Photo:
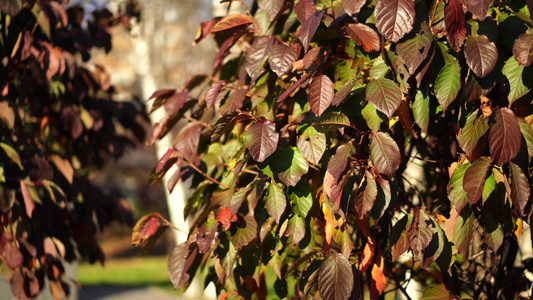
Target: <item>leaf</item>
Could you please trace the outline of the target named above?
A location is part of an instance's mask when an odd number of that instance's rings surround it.
[[[371,215],[374,220],[379,220],[384,214],[387,208],[389,207],[392,197],[391,185],[387,179],[377,176],[376,181],[378,185],[378,191],[377,196],[371,211]]]
[[[247,130],[244,131],[243,137],[243,141],[255,161],[262,162],[276,151],[279,138],[279,134],[276,130],[274,123],[262,117],[250,125]]]
[[[412,105],[413,116],[415,121],[422,130],[427,134],[429,123],[429,113],[430,115],[429,106],[429,98],[426,93],[425,93],[420,89],[418,89],[415,96],[415,99]]]
[[[354,148],[351,142],[349,142],[338,147],[334,155],[332,155],[328,163],[327,168],[328,172],[332,174],[334,178],[338,181],[342,174],[345,170],[348,165],[352,152]]]
[[[189,243],[185,242],[175,247],[169,255],[167,263],[167,267],[170,279],[173,284],[175,290],[181,287],[186,283],[189,278],[189,274],[187,272],[193,261],[196,255],[196,248],[191,256],[189,253]]]
[[[211,135],[211,143],[215,143],[219,141],[220,137],[225,133],[231,131],[237,122],[240,121],[250,119],[253,117],[248,113],[229,112],[225,114],[220,118],[216,122],[213,126],[213,131]]]
[[[380,174],[384,174],[390,177],[393,177],[401,162],[401,157],[399,149],[396,143],[387,133],[379,132],[373,132],[370,136],[370,142],[369,146],[370,152],[370,158],[374,166]]]
[[[294,10],[296,14],[298,20],[303,24],[305,21],[316,13],[316,9],[315,5],[312,0],[301,0],[294,6]]]
[[[270,21],[274,21],[279,11],[280,11],[284,4],[284,0],[258,0],[257,3],[258,7],[265,12],[268,17],[269,17]]]
[[[468,11],[469,11],[474,15],[481,21],[484,21],[487,16],[490,7],[493,2],[493,0],[465,0],[464,3]]]
[[[275,38],[271,37],[264,36],[255,38],[253,43],[248,50],[245,61],[244,66],[247,72],[251,79],[251,83],[255,83],[257,79],[264,71],[264,65],[267,61],[267,58],[270,54],[273,47],[275,43]]]
[[[297,146],[301,153],[307,160],[316,165],[318,165],[320,160],[325,152],[326,146],[326,134],[319,132],[312,126],[308,126],[302,133],[298,138],[297,142]]]
[[[322,20],[323,15],[325,10],[315,13],[311,16],[306,19],[303,23],[298,36],[306,52],[308,50],[310,42],[312,39]]]
[[[9,15],[13,17],[19,13],[22,8],[22,4],[21,0],[4,0],[0,2],[0,11],[5,14]]]
[[[469,158],[470,160],[474,160],[478,156],[477,152],[483,152],[478,148],[478,143],[482,136],[486,133],[489,128],[488,120],[485,116],[481,115],[478,117],[479,110],[476,110],[469,115],[463,128],[460,129],[458,133],[457,138],[459,145],[463,150]]]
[[[292,216],[292,217],[288,222],[287,229],[284,235],[290,237],[292,237],[292,244],[296,244],[300,242],[305,236],[305,223],[303,218],[296,214]]]
[[[445,284],[435,284],[431,286],[426,288],[423,293],[421,298],[418,299],[422,300],[448,300],[452,297],[448,291],[444,285]]]
[[[389,40],[395,43],[399,41],[403,36],[412,30],[415,16],[414,2],[410,0],[378,0],[375,7],[374,16],[376,26],[382,35]]]
[[[519,123],[522,135],[523,136],[527,147],[529,157],[533,157],[533,129],[524,119],[520,118],[518,118]]]
[[[23,198],[26,214],[29,218],[32,218],[32,214],[35,208],[35,203],[33,199],[27,186],[23,180],[20,180],[20,187]]]
[[[341,0],[341,3],[343,7],[347,14],[352,16],[358,14],[363,6],[365,5],[366,1],[367,0]]]
[[[367,84],[365,97],[367,101],[371,103],[375,108],[382,112],[390,119],[400,104],[402,97],[402,92],[398,85],[393,81],[389,79],[382,78],[380,79],[372,80]]]
[[[336,92],[331,104],[335,106],[337,106],[342,103],[342,102],[348,95],[351,91],[355,84],[355,82],[351,80],[347,82]]]
[[[265,207],[270,216],[274,218],[278,224],[281,216],[284,212],[287,204],[287,200],[282,188],[278,186],[274,181],[268,186],[268,193],[265,199]]]
[[[213,106],[217,98],[221,88],[221,84],[219,81],[218,83],[214,83],[206,93],[205,99],[206,103],[206,107],[209,109],[210,108]]]
[[[465,44],[464,50],[466,61],[468,65],[477,76],[482,78],[488,75],[492,71],[498,60],[498,52],[496,47],[494,43],[488,39],[486,35],[477,35],[468,37]]]
[[[461,0],[450,0],[446,2],[444,10],[444,20],[446,28],[446,36],[449,43],[451,47],[454,51],[459,52],[462,45],[465,39],[466,35],[465,19],[463,11],[463,5]]]
[[[483,213],[483,226],[484,224],[483,232],[482,230],[485,243],[495,252],[499,249],[503,242],[504,238],[504,233],[502,227],[500,223],[500,217],[495,215],[493,211],[486,211],[486,209]]]
[[[277,149],[272,167],[274,172],[277,173],[278,178],[287,186],[295,186],[300,180],[303,175],[307,173],[309,168],[308,163],[304,156],[300,152],[297,148],[293,147],[281,147]]]
[[[289,199],[291,200],[291,204],[294,212],[305,219],[313,204],[313,198],[310,190],[309,185],[306,181],[302,180],[297,183],[295,187],[289,189]]]
[[[457,211],[461,211],[466,204],[468,203],[468,199],[466,193],[463,188],[463,184],[464,174],[470,165],[471,164],[463,164],[456,167],[448,183],[447,188],[448,197],[451,203],[455,206]]]
[[[17,164],[21,170],[23,167],[21,161],[20,156],[17,150],[16,150],[8,144],[4,143],[5,142],[0,142],[0,147],[11,161]]]
[[[229,30],[237,30],[249,24],[253,23],[253,18],[250,17],[246,15],[241,14],[238,14],[234,15],[229,15],[225,17],[213,26],[211,30],[212,33],[218,33],[222,31]]]
[[[232,91],[230,91],[230,95],[228,99],[226,101],[220,108],[220,112],[221,114],[225,114],[229,112],[236,111],[242,108],[243,103],[246,97],[246,89],[241,87],[237,88]]]
[[[3,249],[2,253],[2,259],[9,269],[17,269],[23,266],[23,256],[19,249],[12,243],[12,242],[8,241],[6,243],[2,245]]]
[[[470,246],[472,242],[472,238],[474,230],[473,222],[474,218],[473,214],[469,207],[465,207],[461,212],[455,225],[453,231],[453,242],[455,246],[459,253],[466,257]]]
[[[136,223],[132,231],[132,245],[136,247],[142,246],[151,235],[155,234],[160,224],[161,217],[159,213],[153,213],[144,216]]]
[[[344,255],[340,253],[330,252],[325,258],[320,267],[318,281],[318,289],[321,298],[325,300],[341,300],[348,299],[354,287],[354,278],[351,266],[349,262]]]
[[[434,88],[436,98],[441,106],[443,111],[446,111],[447,108],[453,101],[457,96],[461,88],[461,71],[460,67],[458,63],[451,63],[445,65],[440,71],[437,77]]]
[[[504,107],[499,110],[494,111],[493,115],[496,122],[490,124],[489,139],[489,149],[495,163],[500,166],[516,157],[520,149],[522,137],[518,120],[510,109]]]
[[[533,29],[528,29],[525,33],[521,34],[514,42],[513,49],[513,57],[520,65],[525,66],[529,66],[533,61]]]
[[[308,99],[310,106],[314,113],[318,116],[322,115],[326,109],[330,106],[334,96],[333,84],[329,77],[325,75],[321,75],[316,77],[315,77],[309,86],[308,91]]]
[[[374,106],[370,103],[367,103],[361,111],[361,113],[366,122],[368,127],[373,131],[379,131],[380,128],[383,121],[386,120],[386,116],[380,112],[378,112]]]
[[[348,126],[350,126],[350,121],[347,116],[340,112],[336,111],[331,111],[321,116],[318,121],[313,124],[317,131],[324,133],[327,133],[334,130]]]
[[[238,227],[236,233],[228,238],[237,250],[247,245],[254,240],[257,236],[257,223],[253,215],[246,215],[243,219],[244,227]]]
[[[271,54],[269,60],[269,65],[272,70],[280,77],[286,74],[292,70],[293,64],[298,58],[300,49],[297,45],[292,45],[276,44],[272,49]]]
[[[174,141],[173,144],[176,150],[182,155],[190,162],[196,161],[197,157],[197,150],[202,129],[200,122],[192,122],[183,127]]]
[[[436,221],[432,218],[430,218],[432,223],[436,226],[433,230],[433,233],[431,241],[428,246],[424,249],[423,256],[423,267],[426,268],[438,259],[443,252],[445,240],[444,239],[444,234],[441,228],[437,225]]]
[[[525,67],[519,64],[514,58],[515,57],[510,57],[505,63],[502,69],[502,74],[505,75],[508,81],[508,86],[506,82],[504,88],[507,93],[508,93],[507,98],[509,102],[509,106],[510,108],[515,101],[528,93],[531,90],[526,86],[524,85],[523,72]]]
[[[490,157],[485,156],[480,158],[473,162],[471,166],[465,171],[463,182],[463,188],[467,195],[469,203],[473,205],[481,198],[482,193],[485,181],[489,170],[492,165],[492,161]]]
[[[413,38],[408,40],[401,43],[396,46],[396,51],[398,55],[407,68],[410,75],[414,74],[421,64],[427,57],[433,42],[433,37],[431,33],[431,30],[428,25],[424,22],[422,25],[421,32]]]
[[[430,219],[426,212],[422,209],[416,208],[413,221],[410,229],[407,234],[410,247],[413,251],[416,257],[418,253],[427,248],[430,243],[432,239],[433,233],[432,227],[428,225]]]
[[[357,197],[354,201],[355,209],[358,217],[361,218],[369,212],[372,208],[378,194],[377,184],[374,175],[367,170],[365,170],[365,180],[364,189],[361,195]]]
[[[530,193],[529,181],[524,173],[520,167],[511,162],[509,168],[511,180],[511,195],[512,203],[513,207],[517,210],[520,216],[525,216],[525,209],[529,199]]]
[[[354,42],[358,45],[363,47],[364,51],[368,52],[375,51],[380,51],[380,46],[379,37],[377,33],[370,27],[364,24],[360,23],[351,24],[346,27],[346,32]],[[357,2],[357,0],[351,0],[349,1]],[[362,0],[359,0],[360,2],[366,2]]]
[[[385,288],[386,284],[386,279],[385,275],[383,271],[383,257],[378,253],[378,257],[372,267],[371,276],[370,299],[378,299],[381,294]]]

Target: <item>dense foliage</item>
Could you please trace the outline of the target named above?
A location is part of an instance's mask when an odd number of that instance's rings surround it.
[[[58,299],[69,293],[67,282],[74,279],[65,277],[63,262],[86,258],[89,262],[103,261],[104,256],[95,238],[95,233],[115,219],[133,225],[133,219],[127,202],[117,193],[107,193],[91,183],[91,174],[111,159],[120,157],[127,148],[144,139],[144,131],[141,122],[144,117],[143,107],[133,102],[118,102],[113,100],[114,89],[109,82],[109,75],[102,66],[86,64],[92,47],[102,47],[110,51],[111,41],[108,27],[118,23],[128,24],[128,20],[139,11],[128,1],[127,9],[119,15],[113,15],[103,7],[87,15],[80,6],[68,5],[68,1],[1,0],[0,6],[0,254],[2,273],[11,285],[11,291],[18,299],[32,298],[49,283],[51,294]]]
[[[524,223],[530,223],[533,143],[532,67],[533,55],[533,23],[530,17],[531,1],[413,0],[256,0],[244,13],[202,23],[196,42],[211,34],[219,45],[211,74],[194,75],[183,89],[158,91],[153,95],[155,108],[163,106],[169,115],[153,128],[153,142],[164,135],[180,120],[185,120],[172,148],[161,159],[152,176],[157,181],[173,164],[179,167],[169,181],[169,191],[178,180],[192,177],[193,191],[186,203],[185,214],[192,224],[188,241],[176,247],[169,257],[168,270],[175,287],[186,287],[199,268],[207,269],[206,282],[214,282],[219,292],[262,299],[274,291],[278,297],[311,295],[325,299],[361,298],[367,292],[373,300],[391,291],[405,292],[407,282],[416,281],[427,287],[423,296],[432,299],[459,297],[513,299],[531,288],[531,278],[524,274],[533,268],[533,262],[518,255]],[[151,243],[169,224],[154,213],[139,221],[134,232],[134,241]]]

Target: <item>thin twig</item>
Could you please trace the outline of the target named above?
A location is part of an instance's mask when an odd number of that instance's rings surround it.
[[[202,126],[206,128],[211,128],[212,126],[206,123],[193,118],[188,116],[185,116],[183,117],[190,121],[195,122],[197,122]]]
[[[201,170],[193,164],[188,161],[188,160],[184,158],[186,160],[190,167],[191,167],[196,171],[202,175],[207,179],[213,183],[214,183],[226,189],[230,187],[213,178]]]
[[[260,27],[259,26],[256,22],[249,10],[247,6],[244,2],[244,0],[238,0],[242,5],[246,11],[248,15],[252,18],[252,21],[257,32],[262,36],[264,35],[261,31]]]

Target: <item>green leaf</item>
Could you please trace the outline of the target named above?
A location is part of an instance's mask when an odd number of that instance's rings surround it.
[[[306,229],[305,228],[305,223],[303,218],[296,214],[291,217],[288,222],[287,229],[284,234],[284,235],[288,237],[292,237],[292,244],[296,244],[300,242],[305,236]]]
[[[287,200],[282,188],[278,186],[274,181],[268,186],[268,194],[265,198],[265,207],[268,213],[275,219],[278,224],[281,216],[284,212],[287,204]]]
[[[483,234],[485,243],[495,252],[499,249],[503,242],[504,234],[501,223],[499,222],[500,216],[494,214],[497,212],[486,212],[485,210],[483,217],[483,223],[484,227]]]
[[[457,96],[461,88],[461,72],[460,67],[458,63],[453,63],[451,64],[446,64],[440,71],[437,77],[434,88],[435,95],[439,103],[442,107],[443,111],[446,111],[447,108],[453,101]]]
[[[422,300],[446,300],[450,299],[450,294],[447,290],[444,284],[435,284],[425,289],[421,298],[418,299]]]
[[[374,59],[372,67],[370,69],[369,74],[370,72],[369,77],[374,80],[381,79],[379,78],[384,78],[387,73],[389,72],[389,68],[388,66],[381,56],[379,56],[375,59]]]
[[[350,126],[350,121],[347,116],[340,112],[336,111],[332,111],[325,114],[320,117],[317,122],[313,124],[317,131],[324,133],[327,133],[334,130],[348,126]]]
[[[389,79],[383,78],[382,79],[372,80],[367,84],[366,89],[366,100],[372,104],[375,108],[382,112],[390,119],[400,104],[402,97],[402,92],[398,85],[393,81]]]
[[[312,163],[316,165],[318,164],[324,153],[326,148],[326,134],[319,132],[312,126],[307,126],[300,136],[298,138],[297,142],[297,146],[300,151],[305,158]]]
[[[510,57],[505,63],[502,69],[502,74],[506,76],[508,83],[504,83],[504,88],[507,94],[507,98],[509,102],[509,107],[511,107],[514,101],[515,101],[523,96],[528,93],[530,89],[524,85],[523,78],[523,72],[525,67],[517,62],[514,57]]]
[[[431,221],[435,226],[433,229],[433,235],[431,241],[428,246],[424,249],[423,256],[423,267],[426,268],[432,263],[436,261],[441,255],[444,248],[445,239],[444,238],[444,234],[442,230],[435,220],[431,217]]]
[[[526,142],[526,144],[528,152],[529,157],[533,157],[533,128],[522,118],[517,118],[519,122],[521,132],[523,137]]]
[[[0,142],[0,146],[9,159],[18,165],[21,170],[23,168],[19,154],[14,148],[7,144],[2,142]]]
[[[413,114],[415,121],[425,133],[427,133],[429,124],[429,116],[430,112],[429,107],[429,96],[422,89],[418,89],[412,107]]]
[[[295,187],[289,188],[289,199],[291,200],[291,204],[294,212],[303,218],[305,218],[310,210],[312,206],[313,202],[313,198],[307,182],[301,179]]]
[[[384,120],[386,116],[376,110],[376,109],[372,104],[368,103],[367,103],[363,109],[362,108],[361,113],[364,119],[365,119],[368,126],[371,130],[376,132],[379,131],[381,124]]]
[[[468,200],[470,204],[474,204],[480,199],[482,195],[483,189],[489,170],[492,165],[492,158],[484,156],[480,158],[473,162],[471,166],[465,171],[463,182],[463,188],[467,194]]]
[[[230,236],[229,239],[236,249],[239,249],[247,245],[257,237],[257,223],[253,215],[248,215],[243,218],[244,223],[244,227],[238,227],[235,234]]]
[[[461,211],[466,204],[468,203],[468,199],[466,193],[463,188],[463,182],[464,174],[470,165],[470,163],[466,164],[460,165],[455,168],[454,172],[451,177],[447,187],[448,197],[451,203],[456,207],[457,211]]]
[[[273,162],[272,168],[274,172],[283,183],[288,186],[295,186],[300,180],[302,176],[308,172],[309,165],[307,161],[297,148],[293,147],[279,147],[275,153],[275,158]]]
[[[486,133],[489,128],[488,119],[482,115],[478,117],[479,110],[476,110],[469,115],[463,128],[460,129],[457,138],[459,145],[467,155],[471,161],[476,159],[483,151],[485,145],[478,143],[482,136]]]
[[[369,146],[370,152],[370,158],[374,166],[378,171],[379,173],[384,174],[390,177],[393,177],[400,164],[401,160],[401,155],[398,147],[395,141],[387,133],[379,132],[373,132],[370,136],[370,142]]]
[[[325,258],[320,267],[318,282],[318,287],[321,298],[325,300],[333,300],[348,299],[354,287],[354,278],[351,266],[348,260],[343,254],[339,253],[330,252]]]
[[[455,225],[453,231],[453,242],[455,246],[459,253],[466,257],[470,246],[472,242],[472,238],[474,230],[474,217],[472,212],[469,207],[465,207],[461,212]]]

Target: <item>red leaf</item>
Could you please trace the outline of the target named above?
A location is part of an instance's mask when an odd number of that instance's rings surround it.
[[[303,24],[305,20],[306,20],[310,17],[316,13],[316,9],[315,5],[312,0],[300,0],[294,7],[295,12],[297,16],[297,19]]]
[[[464,50],[466,61],[468,65],[477,76],[482,78],[488,75],[492,70],[496,64],[498,60],[498,52],[496,47],[494,43],[488,39],[486,35],[480,35],[476,36],[470,36],[466,41],[465,45]]]
[[[260,118],[259,120],[255,122],[245,131],[243,135],[243,139],[244,143],[250,152],[254,160],[258,162],[262,162],[272,154],[277,148],[279,138],[279,134],[276,130],[274,123],[264,118]]]
[[[35,204],[29,191],[28,188],[23,180],[20,180],[20,186],[25,206],[26,213],[28,217],[32,218],[32,212],[33,212],[35,208]]]
[[[5,14],[9,15],[13,17],[19,13],[22,7],[22,3],[21,0],[5,0],[0,2],[0,11]]]
[[[386,278],[383,271],[383,258],[379,252],[376,261],[373,265],[371,273],[371,282],[370,299],[378,299],[382,293],[386,285]]]
[[[247,72],[251,79],[251,83],[254,83],[259,76],[264,72],[264,65],[266,61],[267,56],[270,55],[272,48],[275,43],[275,39],[272,37],[266,37],[262,37],[256,38],[247,53],[244,66]]]
[[[194,46],[204,39],[204,38],[208,36],[214,24],[218,22],[218,19],[214,19],[209,21],[201,23],[198,29],[193,45]]]
[[[511,184],[511,197],[513,206],[518,212],[520,216],[524,216],[525,212],[525,208],[528,202],[530,195],[530,191],[529,182],[526,176],[520,167],[513,163],[510,163],[509,172],[510,170]]]
[[[147,100],[147,101],[152,99],[167,98],[173,95],[176,91],[175,89],[165,89],[163,90],[159,90],[153,93]]]
[[[385,78],[381,78],[376,80],[372,80],[367,84],[366,89],[365,96],[366,100],[370,102],[375,108],[382,112],[390,119],[394,113],[401,103],[402,97],[402,92],[399,86],[393,81]]]
[[[237,217],[238,216],[234,215],[232,217],[230,207],[226,207],[219,212],[217,216],[217,219],[221,226],[227,230],[229,227],[231,223],[237,221]]]
[[[328,163],[327,169],[333,176],[338,181],[342,174],[345,170],[348,165],[349,160],[351,156],[351,154],[353,147],[351,143],[347,143],[338,147],[335,154],[331,157]]]
[[[280,11],[284,4],[284,0],[257,0],[258,7],[263,11],[264,11],[271,21],[274,21],[279,11]]]
[[[214,83],[211,87],[206,93],[205,99],[206,103],[206,106],[208,109],[212,107],[214,104],[217,98],[221,88],[221,84],[219,81],[218,83]]]
[[[325,11],[321,11],[314,14],[305,20],[303,23],[299,33],[299,38],[305,50],[306,53],[308,49],[310,42],[319,26]]]
[[[242,29],[244,25],[245,26],[249,24],[253,23],[253,19],[250,17],[246,15],[240,14],[236,15],[231,15],[227,16],[214,25],[211,30],[212,33],[218,33],[225,30],[231,30],[233,31]]]
[[[374,15],[376,26],[381,33],[389,40],[396,43],[406,34],[412,30],[415,17],[414,1],[410,0],[378,0],[375,8]]]
[[[175,148],[171,148],[167,150],[167,151],[160,159],[155,169],[155,173],[160,173],[167,162],[172,156],[175,152]]]
[[[319,116],[330,106],[334,96],[333,84],[327,75],[321,75],[314,78],[310,85],[308,89],[308,100],[311,108],[316,115]]]
[[[175,114],[182,108],[188,97],[189,93],[188,91],[185,91],[181,92],[176,92],[165,101],[164,106],[165,110],[168,115],[173,115]]]
[[[485,181],[486,178],[492,164],[491,158],[485,156],[480,158],[473,162],[471,166],[465,171],[463,182],[463,188],[467,194],[468,200],[470,204],[475,204],[481,197]]]
[[[297,45],[290,45],[278,44],[273,47],[269,61],[270,68],[280,77],[291,71],[293,64],[297,59],[299,55],[300,49]]]
[[[417,207],[414,213],[414,218],[411,227],[408,232],[408,239],[410,247],[413,251],[416,257],[419,252],[427,248],[432,238],[433,234],[432,227],[428,225],[429,218],[425,211]]]
[[[374,30],[368,26],[364,24],[360,23],[355,23],[357,24],[352,24],[347,27],[346,30],[347,33],[354,42],[358,45],[363,47],[364,51],[368,52],[375,51],[380,51],[380,43],[378,34]]]
[[[375,176],[367,170],[365,170],[365,181],[364,190],[358,196],[354,201],[355,209],[358,217],[362,217],[368,213],[372,208],[375,202],[378,192],[376,180]]]
[[[326,256],[320,267],[318,277],[318,289],[321,298],[325,300],[348,299],[354,287],[354,277],[351,265],[348,260],[343,254],[330,252]]]
[[[420,65],[427,57],[433,41],[433,35],[431,34],[431,30],[428,25],[424,22],[422,26],[421,32],[413,38],[408,40],[401,43],[396,46],[396,50],[398,55],[402,61],[406,66],[410,74],[414,74],[417,69]]]
[[[241,108],[245,99],[246,95],[246,89],[245,89],[241,87],[232,91],[229,97],[229,98],[220,109],[220,113],[223,115],[229,112],[233,112],[236,111]]]
[[[12,242],[8,241],[3,245],[3,249],[2,258],[6,265],[11,269],[16,269],[21,267],[23,263],[23,257],[21,252],[20,251]]]
[[[400,164],[401,160],[401,155],[398,146],[394,140],[387,133],[381,132],[375,132],[370,135],[370,158],[374,166],[380,174],[384,174],[390,177],[393,177]]]
[[[449,0],[446,4],[444,12],[445,14],[445,22],[447,35],[446,36],[449,43],[451,47],[454,51],[459,51],[464,41],[466,36],[465,19],[461,0]]]
[[[491,4],[493,3],[493,0],[464,0],[464,4],[468,10],[469,11],[481,21],[484,21],[487,16],[487,14]]]
[[[364,273],[370,265],[374,256],[374,253],[375,245],[368,241],[365,245],[362,256],[361,257],[359,265],[359,269],[361,273]]]
[[[360,10],[365,4],[368,1],[364,0],[341,0],[342,5],[347,14],[352,16],[358,14]]]
[[[331,104],[335,106],[337,106],[348,96],[355,84],[355,81],[351,80],[346,83],[338,90],[333,99]]]
[[[159,226],[159,222],[161,218],[158,213],[153,213],[143,217],[138,221],[133,230],[132,235],[132,244],[137,246],[143,243],[143,241],[152,235],[156,232]]]
[[[513,55],[516,61],[520,64],[525,66],[529,66],[533,61],[533,29],[528,29],[525,33],[521,34],[515,41],[513,47]]]
[[[174,148],[190,162],[196,161],[198,155],[196,155],[202,128],[200,122],[191,122],[180,131],[178,135],[173,142]]]
[[[490,125],[489,136],[489,149],[495,163],[500,166],[514,158],[518,153],[520,149],[522,137],[518,120],[510,109],[505,107],[495,111],[493,114],[495,122]]]
[[[192,264],[197,253],[197,248],[194,248],[190,254],[189,251],[189,243],[184,243],[175,247],[171,253],[168,258],[167,266],[169,275],[175,289],[178,289],[186,283],[190,276],[187,272]]]

